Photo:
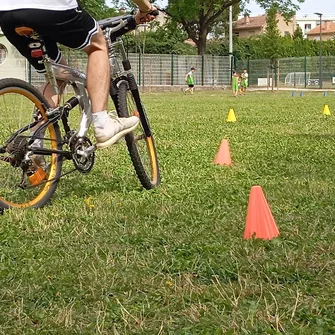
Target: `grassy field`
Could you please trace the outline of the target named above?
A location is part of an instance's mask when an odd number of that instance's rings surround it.
[[[162,176],[162,185],[154,191],[146,191],[141,188],[133,170],[124,143],[99,152],[94,169],[89,175],[72,174],[62,180],[51,204],[41,210],[7,211],[1,218],[0,334],[139,334],[143,335],[244,334],[335,334],[335,163],[335,118],[321,115],[325,103],[335,112],[335,96],[323,97],[322,93],[306,93],[304,97],[292,97],[290,92],[279,93],[253,92],[236,99],[224,91],[197,92],[194,96],[177,93],[156,93],[143,96],[156,137]],[[254,185],[261,185],[280,231],[280,237],[270,241],[242,239],[250,189]],[[229,140],[233,165],[226,167],[214,165],[213,161],[223,137]],[[225,122],[229,108],[234,108],[238,121],[234,123]]]

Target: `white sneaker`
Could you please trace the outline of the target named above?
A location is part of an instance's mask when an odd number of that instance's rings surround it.
[[[97,142],[96,147],[100,149],[105,148],[115,143],[119,139],[136,128],[139,122],[139,118],[135,116],[124,118],[112,118],[110,117],[106,118],[106,124],[102,127],[94,125],[94,131],[95,137]]]

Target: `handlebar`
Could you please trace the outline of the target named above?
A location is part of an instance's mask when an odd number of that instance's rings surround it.
[[[103,31],[105,28],[110,28],[109,30],[113,36],[118,37],[136,28],[137,24],[135,20],[135,16],[133,15],[128,14],[120,16],[105,19],[98,21],[98,23]],[[155,16],[159,16],[159,10],[155,10],[148,12],[148,14]]]

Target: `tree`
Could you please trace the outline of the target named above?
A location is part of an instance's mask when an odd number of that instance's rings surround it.
[[[281,49],[282,43],[280,33],[278,27],[278,17],[277,19],[278,8],[275,4],[267,10],[266,25],[265,33],[262,37],[264,44],[264,54],[265,58],[269,58],[273,63],[275,59],[281,58]]]
[[[249,0],[169,0],[167,10],[171,15],[173,21],[181,23],[190,38],[196,43],[198,50],[198,54],[205,54],[206,48],[207,36],[212,30],[214,26],[226,20],[224,14],[231,5],[236,9],[244,10],[249,2]],[[303,3],[305,0],[256,0],[259,5],[266,10],[275,5],[285,18],[290,18],[298,8],[297,3]]]
[[[115,16],[119,13],[116,9],[106,6],[105,1],[106,0],[80,0],[79,2],[82,7],[96,19],[98,20],[103,19],[109,17]]]
[[[145,43],[145,53],[152,54],[196,54],[196,48],[187,44],[183,42],[187,37],[184,31],[179,27],[173,27],[169,24],[161,26],[154,30],[148,30],[144,32],[138,32],[135,34],[127,34],[124,36],[126,48],[127,48],[128,52],[143,52],[143,48]]]
[[[303,38],[303,34],[302,30],[300,26],[297,26],[296,30],[294,32],[293,37],[292,35],[293,40],[303,40],[304,36]]]

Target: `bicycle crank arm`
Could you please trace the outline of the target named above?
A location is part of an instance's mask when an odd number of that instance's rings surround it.
[[[91,145],[91,146],[84,150],[78,150],[76,151],[78,155],[84,157],[82,158],[86,158],[89,157],[92,153],[96,151],[96,149],[97,149],[95,145]]]

